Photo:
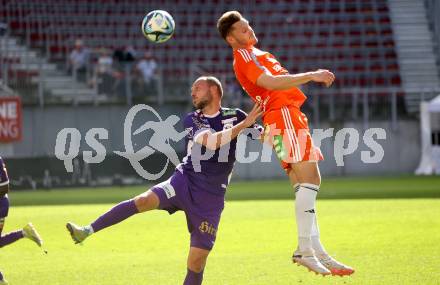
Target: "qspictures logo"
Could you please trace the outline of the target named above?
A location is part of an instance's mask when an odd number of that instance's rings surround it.
[[[148,180],[155,180],[161,178],[170,163],[176,166],[180,163],[177,153],[170,143],[171,141],[178,142],[186,136],[189,140],[188,154],[191,156],[194,172],[201,172],[200,162],[214,157],[216,151],[205,149],[200,144],[192,142],[199,132],[206,132],[207,125],[198,130],[187,128],[181,132],[175,129],[180,121],[179,116],[171,115],[164,120],[155,109],[148,105],[140,104],[132,107],[127,114],[122,127],[124,131],[123,139],[125,150],[115,150],[114,153],[127,159],[138,175]],[[361,162],[369,164],[381,162],[384,156],[384,150],[377,140],[386,140],[386,131],[381,128],[369,128],[361,135],[357,129],[351,128],[344,128],[336,131],[332,128],[328,129],[313,129],[312,136],[314,144],[318,149],[324,139],[334,137],[333,156],[337,166],[344,166],[344,157],[354,153],[358,148],[362,137],[363,144],[370,149],[361,151]],[[268,136],[264,132],[255,134],[255,129],[250,128],[243,131],[244,136],[238,136],[235,153],[235,158],[239,163],[271,162],[274,148],[279,159],[287,162],[294,157],[286,157],[283,141],[290,139],[287,135],[293,131],[291,129],[282,138],[278,135]],[[64,128],[58,132],[55,147],[55,156],[64,162],[66,172],[73,172],[73,159],[79,155],[82,136],[79,130],[75,128]],[[107,154],[107,150],[101,142],[109,139],[109,131],[104,128],[92,128],[85,133],[85,142],[96,154],[89,150],[82,152],[83,160],[90,164],[97,164],[103,162]],[[156,152],[162,153],[168,158],[162,170],[157,173],[151,173],[144,169],[140,163]],[[155,120],[145,122],[138,128],[133,131],[133,122],[138,112],[149,112],[154,115]],[[247,150],[246,135],[256,139],[262,135],[263,148],[259,152]],[[133,142],[133,136],[143,135],[148,129],[153,134],[144,140],[147,144],[136,151]],[[218,162],[226,162],[229,157],[229,151],[218,151]],[[230,129],[233,125],[234,119],[222,120],[223,130]],[[293,155],[303,154],[299,148],[297,151],[293,151]],[[279,134],[276,129],[271,129],[271,134]],[[229,150],[228,143],[221,148]],[[297,130],[298,135],[305,130]],[[301,146],[301,134],[299,140]]]

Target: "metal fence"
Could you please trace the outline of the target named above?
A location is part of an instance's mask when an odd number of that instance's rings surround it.
[[[310,122],[315,128],[324,122],[337,123],[351,121],[362,122],[365,130],[371,121],[379,121],[389,120],[392,130],[398,130],[398,119],[408,118],[410,115],[406,112],[404,100],[404,90],[400,87],[352,87],[354,88],[333,86],[329,88],[320,87],[313,84],[302,85],[301,88],[308,98],[302,108],[304,112],[309,115]],[[202,64],[193,63],[190,68],[190,83],[199,76],[210,74],[219,78],[223,85],[225,93],[223,103],[227,106],[231,106],[240,107],[249,111],[253,103],[250,98],[241,88],[238,84],[233,74],[214,74],[209,72],[210,67]],[[411,92],[416,92],[420,94],[421,98],[428,97],[433,93],[438,94],[438,91],[430,90],[414,90]]]

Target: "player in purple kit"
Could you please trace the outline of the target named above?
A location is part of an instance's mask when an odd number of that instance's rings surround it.
[[[187,274],[183,285],[198,285],[202,283],[204,269],[208,255],[214,244],[222,211],[224,207],[224,198],[234,164],[237,137],[242,130],[254,125],[255,120],[261,115],[262,111],[257,104],[248,115],[239,109],[230,109],[221,107],[221,100],[223,93],[222,87],[218,79],[210,76],[198,78],[194,83],[191,90],[193,104],[197,110],[187,115],[184,120],[184,127],[187,132],[186,143],[188,153],[181,164],[177,166],[173,175],[166,181],[156,185],[144,193],[132,199],[120,203],[89,225],[81,227],[69,222],[66,226],[76,244],[83,241],[90,235],[122,221],[135,214],[155,209],[167,210],[170,214],[180,210],[185,211],[190,238],[190,249],[187,264]]]
[[[4,161],[0,156],[0,248],[10,244],[24,237],[28,238],[33,241],[39,246],[42,247],[42,240],[37,232],[31,223],[29,223],[22,229],[2,235],[2,231],[4,226],[6,217],[8,216],[9,208],[9,200],[8,196],[9,188],[9,179],[6,167]],[[0,284],[9,284],[4,278],[0,271]]]

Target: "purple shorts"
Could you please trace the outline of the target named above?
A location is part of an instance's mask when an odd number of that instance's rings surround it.
[[[8,195],[6,194],[0,198],[0,218],[4,218],[8,216],[9,206],[9,202]]]
[[[159,209],[165,210],[172,214],[177,211],[181,210],[185,212],[188,229],[191,235],[191,239],[190,246],[204,249],[211,250],[215,242],[217,232],[220,219],[224,206],[224,195],[215,195],[203,190],[188,186],[187,179],[185,175],[177,169],[172,176],[167,180],[150,188],[160,199]]]

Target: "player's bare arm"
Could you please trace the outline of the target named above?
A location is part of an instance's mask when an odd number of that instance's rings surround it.
[[[228,143],[237,137],[241,131],[253,125],[259,116],[260,117],[262,115],[263,111],[258,102],[249,113],[245,120],[236,125],[229,129],[213,133],[207,130],[207,131],[201,133],[194,138],[195,142],[201,144],[207,148],[211,150],[215,150]]]
[[[264,73],[260,75],[256,82],[258,86],[262,87],[269,90],[286,90],[313,81],[311,82],[323,83],[327,87],[331,86],[331,85],[335,79],[335,75],[328,70],[320,69],[315,71],[303,73],[295,74],[280,75],[274,76],[273,75]]]

